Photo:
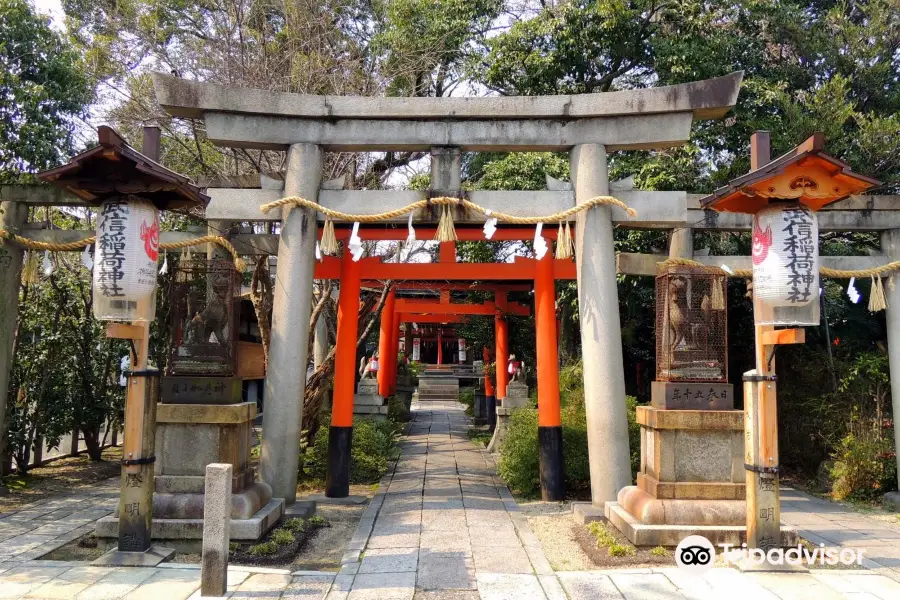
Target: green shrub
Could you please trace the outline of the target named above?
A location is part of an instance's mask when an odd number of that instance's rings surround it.
[[[536,496],[539,492],[539,450],[537,434],[538,418],[536,409],[522,408],[513,412],[510,418],[507,435],[500,450],[501,455],[498,467],[499,473],[509,487],[526,496]],[[574,378],[571,373],[581,373],[580,366],[563,368],[562,373],[566,373],[566,378],[561,377],[561,381],[566,381],[567,386],[561,396],[562,406],[561,412],[563,435],[564,471],[565,485],[568,492],[589,488],[590,478],[587,438],[587,429],[583,398],[581,389],[574,385]],[[629,439],[631,447],[631,465],[633,474],[638,470],[640,457],[640,429],[635,420],[636,399],[630,396],[626,398],[629,424]]]
[[[469,416],[473,416],[474,412],[474,389],[464,389],[459,391],[459,401],[465,405],[466,405],[465,414]]]
[[[308,519],[308,524],[313,527],[325,527],[329,526],[328,521],[323,517],[319,515],[314,515]]]
[[[352,439],[350,469],[350,482],[356,484],[376,483],[387,470],[389,461],[396,455],[397,425],[390,421],[376,421],[369,419],[354,420]],[[317,432],[311,446],[307,448],[302,463],[304,467],[304,477],[316,479],[324,479],[327,473],[328,441],[328,427],[321,427]]]
[[[588,524],[587,529],[596,539],[597,547],[611,547],[617,543],[614,537],[603,522],[597,521]]]
[[[236,542],[230,542],[229,545],[229,553],[233,553],[237,551],[240,545]]]
[[[492,437],[492,434],[489,429],[471,428],[468,431],[468,436],[471,441],[477,445],[483,448],[489,444]]]
[[[281,528],[274,531],[271,537],[271,541],[275,542],[278,545],[285,545],[293,543],[295,541],[295,537],[292,531],[286,528]]]
[[[632,556],[637,552],[633,546],[614,543],[608,547],[608,555],[612,557],[617,557]]]
[[[664,547],[660,545],[655,547],[650,550],[650,554],[653,556],[662,557],[667,556],[667,551]]]
[[[307,528],[307,524],[305,520],[301,518],[293,518],[288,520],[284,524],[284,528],[291,531],[295,533],[300,533],[304,532]]]
[[[278,549],[278,545],[272,540],[249,547],[248,552],[249,554],[255,556],[268,556],[276,553]]]
[[[846,499],[864,501],[871,500],[896,486],[897,473],[892,441],[889,436],[879,436],[870,431],[863,431],[857,434],[851,431],[840,442],[833,456],[834,462],[830,469],[830,474],[832,481],[832,495],[839,500]]]
[[[393,395],[388,398],[387,404],[388,408],[388,418],[395,423],[401,424],[409,422],[410,418],[410,412],[407,408],[405,401],[401,398]]]

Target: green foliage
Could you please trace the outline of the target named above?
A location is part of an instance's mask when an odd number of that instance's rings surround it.
[[[849,432],[840,442],[833,456],[834,462],[830,470],[833,485],[832,494],[836,499],[871,500],[896,487],[897,473],[891,438],[879,437],[872,432],[858,433]]]
[[[668,555],[668,552],[665,547],[661,546],[656,546],[650,550],[650,555],[658,557],[663,557]]]
[[[355,484],[376,483],[388,469],[388,461],[395,457],[396,452],[397,430],[396,425],[390,421],[377,421],[369,419],[354,420],[352,439],[352,446],[350,464],[350,482]],[[324,479],[327,473],[328,443],[328,427],[321,427],[316,434],[312,445],[308,447],[301,463],[305,466],[302,475],[308,478]]]
[[[269,556],[275,554],[278,550],[278,544],[271,540],[251,546],[248,550],[248,554],[255,556]]]
[[[608,547],[608,555],[612,557],[619,557],[632,556],[636,554],[636,550],[633,546],[624,544],[614,543]]]
[[[73,120],[85,115],[87,105],[93,100],[93,90],[85,75],[85,67],[79,56],[57,32],[50,28],[47,18],[35,14],[31,4],[23,0],[0,0],[0,107],[0,183],[17,181],[24,174],[49,168],[63,162],[73,150]]]
[[[59,443],[61,437],[75,430],[83,437],[92,460],[101,460],[101,434],[107,421],[118,422],[124,399],[124,390],[118,383],[121,358],[127,354],[127,343],[106,337],[101,323],[94,319],[90,277],[78,253],[56,253],[50,259],[55,268],[50,275],[41,274],[36,283],[25,283],[21,286],[13,370],[7,398],[8,408],[7,448],[16,463],[17,470],[24,473],[35,445],[42,439],[51,447]],[[90,226],[90,213],[77,214],[55,211],[49,221],[55,226],[68,229]]]
[[[391,81],[387,95],[410,96],[443,96],[454,86],[459,76],[458,69],[471,50],[471,42],[484,36],[503,5],[502,0],[392,0],[373,4],[383,10],[378,15],[383,21],[384,30],[373,38],[374,47],[386,55],[382,68]]]
[[[560,372],[560,390],[564,461],[564,476],[567,493],[576,493],[589,487],[590,475],[587,441],[587,428],[584,401],[583,366],[580,362],[563,368]],[[501,455],[498,467],[499,473],[509,487],[526,496],[536,496],[539,492],[539,450],[537,434],[538,421],[536,409],[522,408],[513,412],[510,418],[507,434],[500,450]],[[626,399],[629,424],[629,441],[631,448],[632,473],[636,472],[639,467],[640,449],[640,429],[635,420],[636,399],[628,395]]]
[[[407,423],[410,419],[410,413],[404,400],[396,395],[393,395],[387,398],[388,414],[388,418],[392,421],[398,424]]]
[[[313,527],[319,528],[320,527],[325,527],[329,526],[329,522],[325,518],[320,515],[314,515],[307,520],[308,524]]]
[[[483,448],[489,444],[493,434],[488,430],[484,429],[472,428],[468,432],[468,436],[471,441],[477,445]]]
[[[465,413],[466,415],[471,416],[473,415],[474,407],[474,389],[464,389],[459,391],[459,401],[466,406]]]
[[[271,536],[270,540],[279,546],[291,544],[295,542],[295,537],[293,531],[287,528],[281,528],[274,531]]]
[[[301,518],[293,518],[288,520],[284,523],[283,527],[295,533],[301,533],[305,531],[307,527],[307,521]]]
[[[230,542],[229,545],[229,553],[233,553],[237,551],[241,545],[237,542]]]

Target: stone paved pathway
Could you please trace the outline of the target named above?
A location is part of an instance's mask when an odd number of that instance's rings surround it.
[[[807,574],[744,574],[734,569],[716,568],[701,578],[690,576],[674,567],[666,568],[553,573],[536,538],[497,473],[492,458],[467,441],[468,422],[459,403],[424,402],[413,407],[413,419],[394,473],[385,477],[349,545],[339,573],[299,572],[231,566],[228,591],[230,598],[261,600],[395,600],[512,600],[681,599],[778,600],[813,599],[900,600],[900,583],[884,575],[897,575],[891,554],[900,544],[892,543],[895,527],[791,490],[784,492],[784,521],[798,526],[807,538],[830,545],[867,545],[875,570],[845,571],[814,570]],[[117,481],[112,480],[90,492],[60,499],[37,502],[14,513],[0,514],[0,599],[115,600],[184,600],[198,597],[199,569],[196,565],[166,564],[154,569],[102,568],[67,562],[32,560],[92,528],[92,521],[108,513],[115,502]]]

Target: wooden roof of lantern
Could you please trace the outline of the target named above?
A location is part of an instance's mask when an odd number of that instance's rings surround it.
[[[815,211],[829,204],[863,192],[881,183],[876,180],[854,172],[846,163],[824,153],[824,134],[816,133],[801,144],[780,157],[742,176],[732,180],[725,186],[700,200],[701,208],[729,212],[754,213],[762,209],[772,200],[795,200]]]
[[[41,179],[63,188],[91,205],[100,205],[110,197],[133,194],[150,201],[159,209],[184,210],[195,208],[205,208],[210,198],[201,192],[200,188],[192,184],[189,178],[170,170],[128,145],[116,131],[107,126],[99,126],[98,131],[99,145],[72,158],[67,164],[37,174]]]

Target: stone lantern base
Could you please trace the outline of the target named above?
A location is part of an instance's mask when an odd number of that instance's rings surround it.
[[[739,545],[745,541],[746,529],[743,410],[670,410],[642,406],[637,408],[637,421],[641,427],[641,464],[636,486],[628,486],[619,491],[616,502],[607,502],[602,514],[634,544],[641,546],[676,546],[686,535],[702,535],[715,544],[729,543]],[[796,531],[783,528],[783,542],[787,545],[796,545]],[[598,518],[600,511],[579,507],[583,520],[592,520],[590,514]]]
[[[181,552],[199,552],[202,540],[205,467],[212,463],[227,463],[233,466],[232,488],[231,541],[250,542],[259,540],[278,522],[284,512],[284,499],[273,498],[269,484],[255,481],[255,471],[250,465],[250,451],[252,447],[252,427],[256,412],[256,403],[242,403],[222,405],[204,404],[161,404],[157,408],[156,454],[153,508],[152,537],[154,541]],[[116,546],[118,534],[118,509],[114,515],[100,519],[96,524],[95,533],[102,547]]]

